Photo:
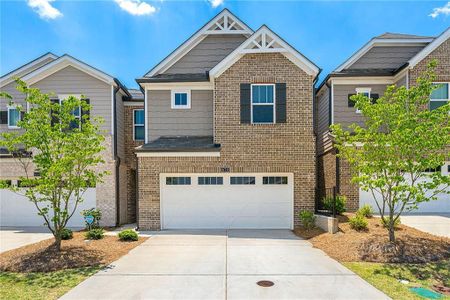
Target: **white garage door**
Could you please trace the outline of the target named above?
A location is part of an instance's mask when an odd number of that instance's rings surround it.
[[[293,229],[293,174],[165,174],[161,174],[160,178],[161,196],[161,211],[162,229],[199,229],[228,228]]]

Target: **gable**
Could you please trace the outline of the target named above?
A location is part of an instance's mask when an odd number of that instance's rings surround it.
[[[205,73],[211,69],[221,61],[242,43],[246,40],[245,36],[241,34],[223,35],[225,34],[219,34],[215,35],[209,35],[185,55],[181,58],[167,70],[163,74],[186,74]]]
[[[410,67],[413,67],[428,56],[430,54],[442,45],[447,43],[450,38],[450,27],[448,27],[442,34],[435,39],[422,50],[409,60],[409,63]]]
[[[424,48],[425,45],[414,45],[412,46],[377,46],[372,48],[357,60],[346,69],[397,69],[406,63],[410,59]]]
[[[238,18],[231,13],[228,9],[224,9],[217,15],[208,22],[187,40],[165,58],[157,65],[144,75],[144,78],[152,77],[161,74],[163,74],[198,45],[205,39],[210,36],[217,35],[240,35],[249,36],[254,32],[249,27]]]

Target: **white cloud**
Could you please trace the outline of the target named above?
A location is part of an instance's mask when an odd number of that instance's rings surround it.
[[[209,0],[210,3],[212,7],[216,8],[217,7],[223,4],[224,0]]]
[[[443,15],[450,15],[450,2],[447,2],[447,4],[441,7],[434,8],[432,13],[428,16],[432,16],[430,17],[435,18],[442,14]]]
[[[63,15],[60,11],[51,5],[50,2],[52,2],[55,0],[28,0],[28,6],[30,6],[34,11],[38,13],[41,18],[46,19],[54,19],[60,17],[64,16]]]
[[[153,6],[145,2],[141,2],[140,0],[115,0],[116,3],[124,10],[133,15],[141,16],[142,15],[150,15],[156,12],[156,8]]]

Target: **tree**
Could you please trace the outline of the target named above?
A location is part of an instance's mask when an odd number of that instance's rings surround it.
[[[435,79],[434,69],[437,63],[433,61],[428,68],[417,81],[415,86],[408,88],[404,87],[388,86],[383,96],[374,103],[367,97],[360,94],[352,97],[356,107],[361,111],[364,118],[364,127],[353,124],[347,129],[338,124],[332,125],[331,130],[335,140],[338,156],[348,161],[352,170],[352,182],[357,183],[364,191],[370,191],[375,199],[381,218],[386,221],[390,242],[395,242],[395,223],[404,211],[417,209],[419,203],[436,199],[439,193],[449,193],[450,178],[438,172],[428,172],[441,167],[449,156],[450,138],[450,128],[449,121],[450,107],[449,103],[433,110],[428,109],[431,92],[438,87],[432,83]]]
[[[51,101],[50,95],[41,93],[39,89],[27,87],[24,82],[17,79],[17,89],[26,95],[26,101],[29,108],[28,113],[23,107],[17,106],[22,112],[23,118],[17,124],[23,130],[12,132],[1,133],[0,146],[7,148],[21,167],[24,174],[20,179],[20,186],[11,186],[10,189],[25,196],[35,205],[38,215],[42,216],[46,225],[55,237],[55,247],[59,251],[61,247],[61,233],[83,199],[83,195],[87,188],[96,185],[107,172],[96,170],[98,166],[104,162],[99,152],[105,149],[103,145],[104,137],[99,132],[99,124],[103,121],[97,117],[91,122],[89,115],[90,106],[84,101],[72,96],[64,100],[61,105],[58,101]],[[32,165],[40,174],[36,177],[29,173]],[[9,95],[1,92],[0,96],[12,99]]]

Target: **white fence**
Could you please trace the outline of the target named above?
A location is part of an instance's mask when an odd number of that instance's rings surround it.
[[[0,226],[5,227],[9,226],[13,227],[28,226],[43,226],[44,220],[42,216],[37,215],[37,210],[34,204],[25,197],[6,189],[0,189]],[[80,211],[96,207],[96,188],[90,188],[83,194],[84,201],[78,205],[77,210],[69,221],[68,226],[71,227],[84,227],[84,221]]]

